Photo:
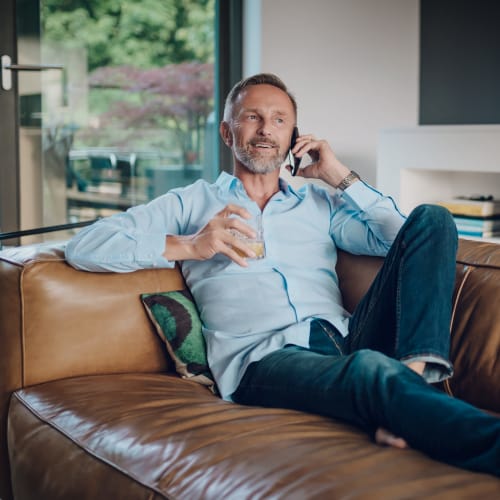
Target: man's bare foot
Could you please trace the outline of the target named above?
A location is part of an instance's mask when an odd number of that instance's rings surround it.
[[[423,375],[425,368],[426,363],[423,361],[415,361],[407,364],[408,367],[420,375]]]
[[[394,435],[385,429],[383,428],[378,428],[375,434],[375,440],[377,444],[395,447],[395,448],[404,449],[409,447],[405,440],[401,438]]]

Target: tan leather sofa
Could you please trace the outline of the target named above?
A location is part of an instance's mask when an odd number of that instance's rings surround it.
[[[221,401],[201,385],[178,378],[169,366],[163,346],[155,334],[139,300],[139,293],[180,289],[183,280],[177,270],[154,270],[123,274],[98,274],[76,271],[65,263],[60,245],[43,245],[6,250],[0,253],[0,408],[1,414],[0,499],[36,499],[237,499],[281,498],[294,499],[500,498],[500,480],[492,476],[468,472],[437,462],[416,451],[380,447],[355,428],[328,419],[294,411],[245,407]],[[460,241],[452,332],[452,356],[457,373],[444,389],[489,411],[500,412],[500,245]],[[341,254],[338,269],[346,304],[352,308],[381,264],[379,259]]]

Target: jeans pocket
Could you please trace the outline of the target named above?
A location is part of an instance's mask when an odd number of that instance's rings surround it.
[[[341,356],[346,354],[345,344],[345,340],[336,327],[329,323],[328,321],[320,319],[315,319],[311,322],[309,344],[312,351],[327,355],[339,355]]]

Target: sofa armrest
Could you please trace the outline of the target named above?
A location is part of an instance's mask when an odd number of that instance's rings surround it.
[[[452,321],[450,357],[454,365],[455,375],[444,384],[446,390],[451,394],[484,409],[500,413],[500,244],[490,243],[462,239],[459,243]]]

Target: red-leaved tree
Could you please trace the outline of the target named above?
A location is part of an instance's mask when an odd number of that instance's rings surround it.
[[[206,63],[188,62],[190,63],[171,64],[160,68],[144,69],[128,66],[98,68],[88,76],[90,87],[94,89],[119,89],[124,91],[122,99],[113,101],[109,107],[99,115],[100,126],[128,129],[133,133],[138,129],[151,128],[173,130],[177,139],[179,148],[182,152],[185,163],[191,163],[200,156],[203,135],[209,114],[212,112],[214,103],[214,85],[213,64]]]

